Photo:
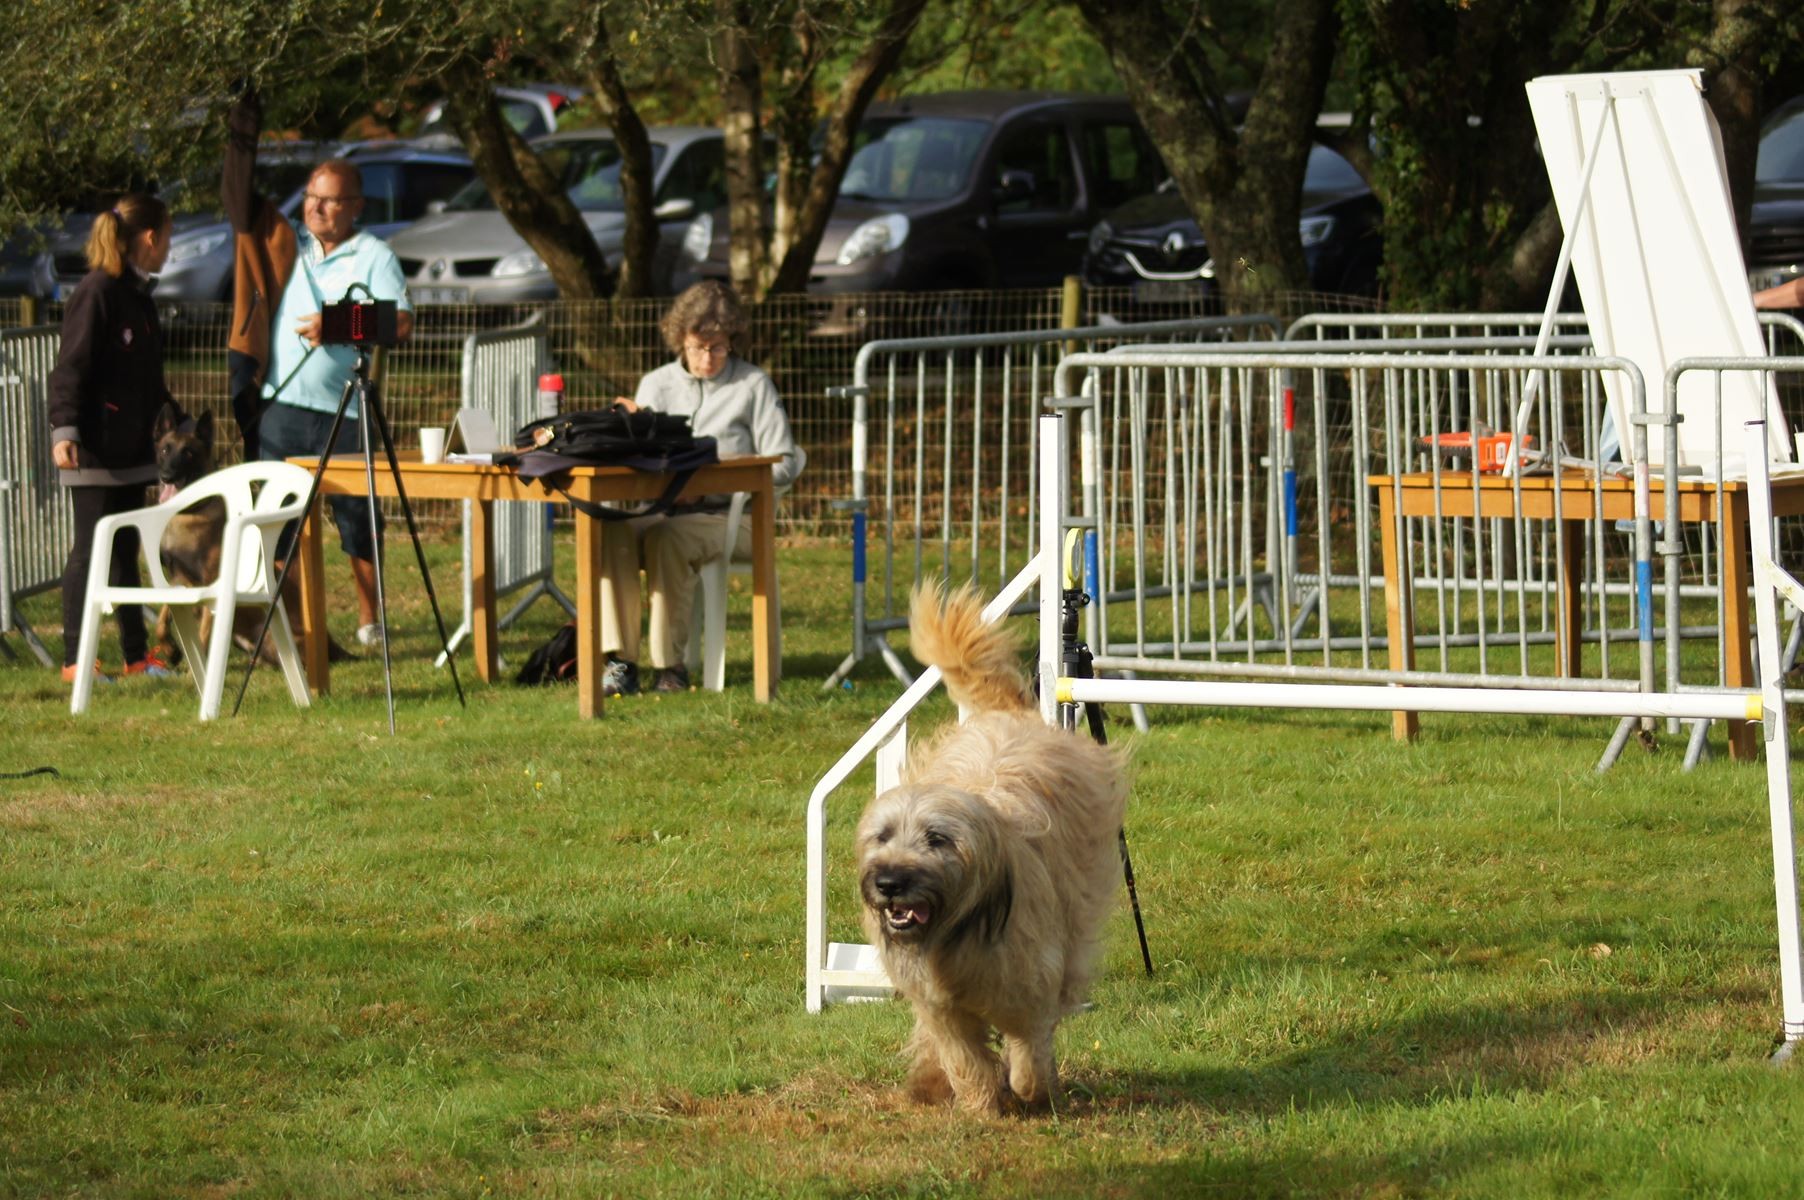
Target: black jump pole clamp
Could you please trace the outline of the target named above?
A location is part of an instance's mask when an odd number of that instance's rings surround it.
[[[1090,603],[1090,597],[1082,588],[1082,557],[1081,530],[1071,530],[1068,534],[1064,559],[1064,586],[1061,592],[1061,674],[1068,679],[1093,679],[1093,654],[1079,636],[1079,621],[1082,609]],[[1150,979],[1154,972],[1124,826],[1118,829],[1119,850],[1146,974]],[[1060,702],[1060,721],[1063,728],[1075,732],[1077,725],[1077,710],[1082,707],[1090,735],[1100,745],[1108,745],[1105,720],[1101,705],[1093,703]]]

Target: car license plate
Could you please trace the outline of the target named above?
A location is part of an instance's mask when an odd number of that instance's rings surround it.
[[[461,304],[470,302],[470,291],[467,287],[426,286],[409,288],[409,294],[415,303],[428,305],[441,304]]]
[[[1201,298],[1204,294],[1204,288],[1201,280],[1139,280],[1133,284],[1133,295],[1137,301],[1152,303],[1186,302]]]

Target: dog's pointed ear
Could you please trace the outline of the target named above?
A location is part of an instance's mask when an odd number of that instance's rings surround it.
[[[195,420],[194,429],[195,436],[210,450],[214,447],[214,424],[212,411],[205,411]]]
[[[180,412],[173,403],[166,401],[159,410],[153,425],[153,440],[159,440],[174,431],[180,423]]]

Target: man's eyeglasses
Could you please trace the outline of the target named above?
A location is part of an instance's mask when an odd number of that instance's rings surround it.
[[[731,353],[731,343],[723,342],[703,344],[691,341],[686,341],[683,346],[686,353],[698,355],[708,355],[712,357],[723,357]]]
[[[303,200],[323,208],[340,208],[360,198],[356,196],[325,196],[308,192],[303,194]]]

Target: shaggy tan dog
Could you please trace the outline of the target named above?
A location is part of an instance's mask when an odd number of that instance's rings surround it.
[[[981,598],[966,589],[946,598],[937,588],[916,591],[910,613],[915,657],[938,668],[968,719],[911,753],[903,784],[874,799],[857,826],[857,851],[864,926],[893,984],[913,1003],[916,1017],[909,1084],[915,1098],[982,1112],[999,1111],[1010,1092],[1026,1104],[1044,1104],[1057,1089],[1052,1045],[1056,1024],[1083,1001],[1098,953],[1100,933],[1122,876],[1117,843],[1128,788],[1121,757],[1090,739],[1047,726],[1040,717],[1009,632],[981,621]],[[1006,1067],[991,1047],[992,1029],[1001,1034]]]

